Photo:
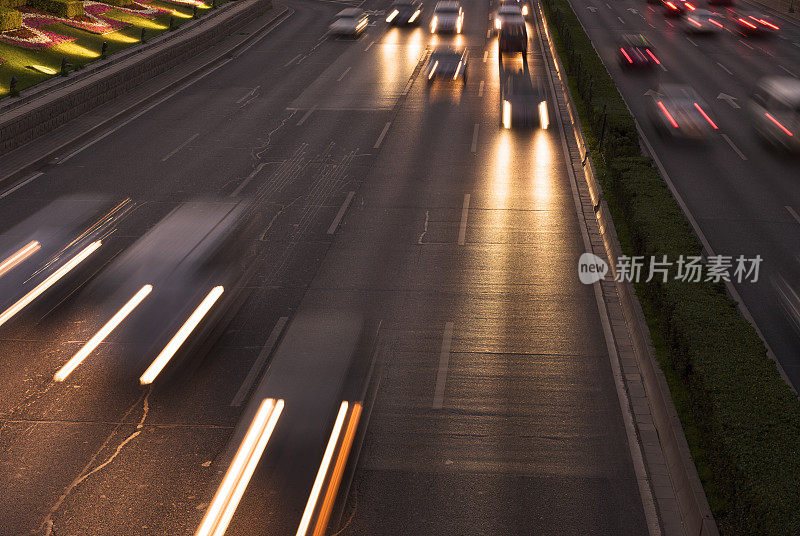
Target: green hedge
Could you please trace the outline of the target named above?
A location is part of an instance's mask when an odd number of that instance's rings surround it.
[[[722,530],[733,534],[773,536],[800,534],[800,402],[780,376],[754,329],[740,314],[722,286],[708,283],[654,282],[644,285],[640,298],[648,302],[670,350],[670,363],[688,391],[692,415],[711,466],[714,489],[722,494],[726,510],[714,512]],[[628,254],[674,258],[700,254],[702,247],[650,158],[642,157],[634,121],[567,0],[544,0],[546,14],[572,87],[579,93],[579,110],[593,157],[601,170],[599,177],[616,225],[622,227],[630,242]]]
[[[22,21],[21,17],[21,13],[13,9],[0,8],[0,31],[5,31],[17,29],[21,26]]]
[[[28,5],[59,16],[69,18],[84,14],[83,2],[80,0],[29,0]]]

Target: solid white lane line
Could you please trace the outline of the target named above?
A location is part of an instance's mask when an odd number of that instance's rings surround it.
[[[722,136],[729,145],[738,155],[742,160],[748,160],[748,159],[741,151],[726,134],[722,134]]]
[[[329,227],[327,231],[328,236],[334,234],[342,219],[354,196],[355,191],[349,191],[346,198],[336,215],[333,221]]]
[[[752,50],[754,50],[754,48],[749,44],[743,40],[741,39],[739,39],[739,43],[740,42],[748,48]]]
[[[458,241],[458,245],[465,245],[465,239],[468,216],[469,207],[470,201],[470,194],[464,194],[464,199],[462,207],[461,219],[460,223]]]
[[[690,38],[687,36],[686,38],[688,42],[690,42],[693,46],[698,47],[698,44]]]
[[[172,151],[166,155],[161,159],[162,163],[166,161],[197,138],[201,134],[197,133],[182,143]]]
[[[367,51],[374,45],[375,41],[373,39],[364,50],[365,52]]]
[[[342,81],[343,78],[350,72],[351,68],[352,67],[348,67],[338,78],[337,81]]]
[[[482,80],[480,83],[478,92],[478,96],[481,97],[483,96],[485,82]]]
[[[301,54],[297,54],[297,55],[287,62],[284,66],[285,67],[287,67],[293,63],[297,60],[303,55]]]
[[[391,122],[387,122],[384,127],[379,136],[373,147],[373,149],[379,149],[381,145],[383,140],[387,133],[391,125]]]
[[[727,68],[722,64],[720,62],[716,62],[717,65],[721,68],[727,73],[732,76],[733,76],[733,73]]]
[[[485,50],[483,57],[483,62],[487,62],[489,52],[487,51],[489,50]]]
[[[475,124],[474,127],[472,140],[471,147],[471,152],[476,154],[477,150],[477,144],[479,129],[479,124]]]
[[[412,77],[407,83],[404,89],[402,94],[405,95],[407,95],[413,85],[414,80]]]
[[[444,395],[446,384],[450,353],[454,326],[454,322],[447,322],[444,329],[438,369],[432,406],[433,409],[440,409],[443,407]]]
[[[19,189],[28,184],[45,173],[37,172],[32,175],[23,181],[15,185],[1,194],[0,195],[0,199],[4,198]]]
[[[795,220],[796,222],[800,224],[800,215],[790,206],[785,206],[785,208]]]
[[[307,111],[302,117],[297,124],[297,126],[301,126],[311,115],[316,109],[318,105],[313,105],[312,108]]]
[[[262,370],[266,362],[283,330],[288,318],[284,316],[279,318],[269,336],[257,358],[251,367],[247,375],[230,404],[233,407],[238,407],[244,402],[258,375]]]
[[[256,94],[256,92],[260,89],[261,85],[255,87],[246,94],[236,101],[237,104],[241,104],[244,101]]]
[[[781,65],[778,65],[778,67],[791,76],[795,78],[797,78],[797,76],[796,74],[785,67]]]
[[[260,163],[240,184],[228,197],[234,197],[238,196],[241,192],[249,183],[267,164],[265,163]]]

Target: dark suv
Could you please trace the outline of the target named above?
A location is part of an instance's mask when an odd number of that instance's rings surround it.
[[[528,40],[527,31],[524,23],[509,23],[502,26],[499,31],[499,50],[501,54],[505,52],[522,52],[523,54],[527,52],[527,42]]]

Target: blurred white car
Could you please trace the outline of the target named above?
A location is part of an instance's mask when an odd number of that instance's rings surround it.
[[[369,22],[367,14],[362,9],[356,8],[348,8],[337,13],[334,20],[329,27],[329,32],[333,35],[338,35],[356,37],[362,33],[367,27]]]
[[[715,34],[724,30],[723,17],[716,13],[706,10],[697,9],[687,13],[683,19],[683,30],[688,33],[701,34]]]
[[[460,2],[451,0],[446,0],[437,2],[431,22],[431,33],[453,33],[460,34],[463,26],[464,13]]]
[[[800,152],[800,106],[800,80],[790,77],[768,77],[760,80],[751,95],[749,110],[754,130],[759,137],[773,146],[792,152]]]
[[[524,18],[521,7],[516,4],[502,4],[497,10],[494,15],[493,32],[496,34],[501,28],[504,23],[513,23],[524,24]]]

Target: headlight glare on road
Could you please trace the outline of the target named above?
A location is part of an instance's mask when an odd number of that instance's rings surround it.
[[[504,100],[503,102],[502,121],[504,128],[509,129],[511,128],[511,112],[512,114],[511,104],[508,100]]]
[[[0,264],[0,277],[1,277],[28,258],[41,248],[39,241],[31,241]]]
[[[549,126],[549,116],[546,101],[541,101],[538,106],[540,125],[542,129],[547,129]]]
[[[149,367],[145,371],[140,378],[140,384],[145,385],[152,383],[156,377],[166,365],[209,311],[225,290],[222,286],[217,286],[210,291],[203,300],[160,353]]]

